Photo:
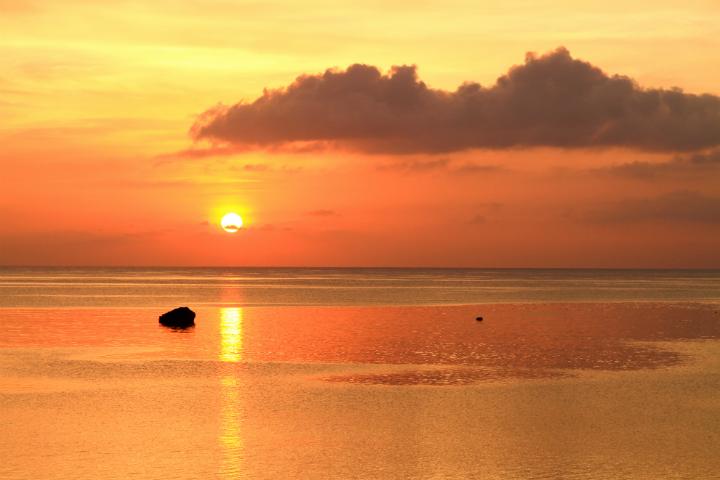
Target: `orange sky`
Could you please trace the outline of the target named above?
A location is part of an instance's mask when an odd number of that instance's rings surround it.
[[[406,2],[282,2],[85,0],[0,2],[0,215],[0,265],[236,265],[562,267],[720,267],[720,114],[715,102],[720,93],[720,5],[715,1],[576,1]],[[541,71],[529,95],[492,88],[514,65],[529,71],[524,55],[537,51],[536,64],[556,73],[554,60],[573,68],[580,59],[603,71],[602,83],[622,74],[636,81],[631,101],[651,89],[680,88],[703,104],[648,121],[634,102],[632,120],[612,130],[604,97],[577,122],[567,120],[566,83],[555,100],[546,98],[553,86]],[[431,104],[398,119],[388,113],[407,91],[357,104],[355,89],[371,88],[345,70],[352,64],[375,66],[381,73],[376,82],[390,85],[393,65],[416,65],[416,78],[405,86],[427,85]],[[288,88],[301,75],[321,75],[330,67],[352,92],[341,97],[319,95],[309,103],[297,102],[291,89],[268,94],[267,107],[249,108],[267,90]],[[465,125],[456,114],[453,92],[465,82],[475,82],[497,108],[496,116]],[[238,107],[240,117],[227,116],[228,127],[197,136],[198,116],[219,104]],[[247,227],[233,236],[218,228],[220,216],[231,209],[243,215]],[[589,135],[574,145],[568,131],[587,119]],[[494,119],[508,116],[496,135]],[[212,114],[213,126],[226,120],[223,114]],[[556,52],[565,46],[571,58]]]

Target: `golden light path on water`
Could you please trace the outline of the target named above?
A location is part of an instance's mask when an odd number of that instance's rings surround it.
[[[220,360],[226,362],[238,362],[242,361],[243,353],[243,334],[242,330],[243,324],[243,312],[241,307],[233,307],[231,308],[222,308],[220,312],[221,322],[220,327],[221,341]]]
[[[222,403],[219,441],[222,453],[223,464],[221,473],[224,478],[237,478],[243,471],[244,444],[242,434],[242,424],[241,384],[236,376],[231,374],[221,377],[221,399]],[[232,308],[222,308],[220,312],[220,352],[219,357],[221,361],[233,363],[241,362],[243,358],[243,313],[242,308],[234,307]]]

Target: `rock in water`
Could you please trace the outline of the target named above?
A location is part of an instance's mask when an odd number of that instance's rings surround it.
[[[163,314],[159,318],[159,323],[165,326],[177,328],[187,328],[195,325],[194,318],[195,320],[195,313],[187,307],[179,307]]]

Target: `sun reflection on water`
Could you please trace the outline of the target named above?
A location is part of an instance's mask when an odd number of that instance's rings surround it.
[[[242,360],[243,356],[243,313],[242,308],[235,307],[231,308],[221,308],[221,315],[220,333],[221,337],[220,360],[226,362],[238,362]]]
[[[221,473],[223,478],[236,478],[243,473],[244,440],[242,433],[242,415],[243,411],[242,398],[242,383],[235,373],[230,373],[221,377],[220,383],[221,403],[221,411],[219,441],[223,461]],[[224,362],[240,363],[243,358],[243,313],[242,308],[222,308],[220,314],[220,350],[219,359]]]

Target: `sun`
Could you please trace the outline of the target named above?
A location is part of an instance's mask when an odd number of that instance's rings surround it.
[[[243,225],[243,221],[241,217],[237,214],[232,212],[225,214],[222,218],[221,225],[224,230],[229,233],[234,233],[238,231]]]

